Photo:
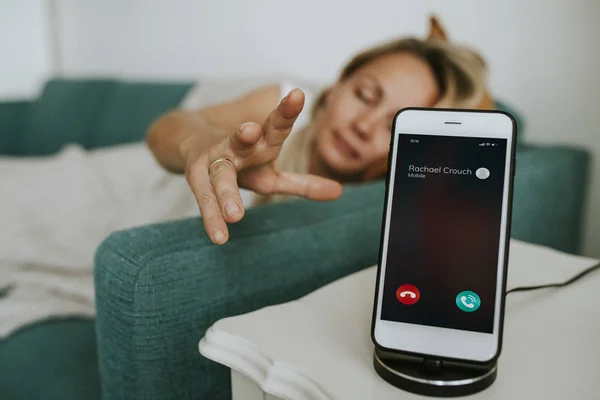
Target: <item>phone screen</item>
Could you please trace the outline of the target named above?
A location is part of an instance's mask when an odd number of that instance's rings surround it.
[[[389,227],[385,274],[381,312],[383,320],[487,333],[493,333],[496,293],[507,148],[507,139],[401,134],[396,137],[397,151]]]

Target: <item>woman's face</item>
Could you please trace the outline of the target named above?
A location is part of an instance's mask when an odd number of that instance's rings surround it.
[[[429,107],[435,104],[439,96],[439,90],[434,76],[427,63],[408,53],[393,53],[378,58],[360,68],[345,80],[337,82],[328,92],[325,106],[316,122],[317,133],[316,140],[316,149],[318,157],[327,167],[340,175],[351,177],[361,173],[371,166],[385,159],[388,153],[393,117],[400,109],[410,106],[419,107]]]

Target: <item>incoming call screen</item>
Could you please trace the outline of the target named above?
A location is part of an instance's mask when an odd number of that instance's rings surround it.
[[[385,320],[488,333],[493,333],[494,309],[496,286],[507,141],[502,139],[399,134],[396,143],[398,149],[390,221],[381,317]]]

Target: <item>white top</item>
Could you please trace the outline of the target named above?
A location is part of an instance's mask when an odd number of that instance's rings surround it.
[[[199,345],[200,354],[246,376],[265,392],[279,398],[291,400],[355,400],[418,399],[424,398],[393,387],[378,376],[372,366],[373,346],[370,335],[376,268],[372,267],[329,284],[298,300],[218,321],[209,329]],[[600,303],[600,271],[596,272],[565,288],[509,294],[507,300],[502,354],[499,359],[497,380],[490,388],[469,398],[482,399],[598,399],[600,392],[600,349],[600,321],[598,307]],[[540,246],[512,240],[507,283],[508,288],[564,281],[599,261],[593,259],[570,255]]]

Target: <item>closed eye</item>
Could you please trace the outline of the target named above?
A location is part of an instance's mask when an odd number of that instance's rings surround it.
[[[368,105],[372,105],[376,104],[377,100],[375,94],[366,89],[361,88],[357,88],[355,91],[355,95],[362,101],[366,104]]]

